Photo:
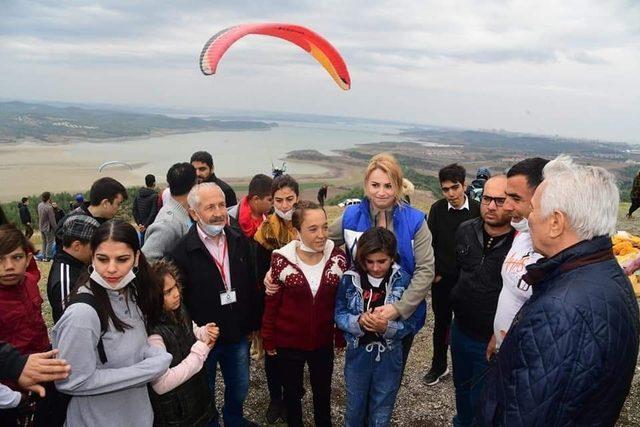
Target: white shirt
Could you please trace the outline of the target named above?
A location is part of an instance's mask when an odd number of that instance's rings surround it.
[[[463,205],[459,208],[456,208],[448,202],[448,210],[452,210],[450,209],[457,210],[462,210],[466,209],[469,210],[469,200],[467,196],[465,194],[465,201]]]
[[[506,333],[509,329],[514,318],[522,306],[530,297],[532,293],[530,286],[524,281],[520,282],[522,275],[526,273],[526,266],[534,263],[543,256],[534,251],[532,244],[531,236],[529,232],[517,232],[511,248],[506,257],[502,267],[501,273],[503,284],[499,297],[497,308],[494,320],[494,331],[497,347],[501,344],[503,340],[500,330]]]
[[[324,257],[321,261],[314,265],[308,265],[298,258],[298,266],[304,274],[310,287],[313,297],[315,297],[319,288],[321,282],[322,276],[323,271],[325,266],[325,261]]]

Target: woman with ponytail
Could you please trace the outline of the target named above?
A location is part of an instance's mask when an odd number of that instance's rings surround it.
[[[346,268],[346,255],[328,239],[328,228],[326,212],[314,202],[302,201],[295,207],[292,217],[292,223],[297,232],[298,239],[273,252],[271,264],[271,280],[279,286],[280,291],[266,298],[265,312],[263,317],[262,330],[264,350],[271,356],[278,355],[284,387],[284,398],[287,415],[287,422],[290,427],[303,426],[301,401],[303,390],[303,380],[304,364],[308,365],[313,396],[315,425],[320,427],[331,426],[330,397],[334,355],[334,347],[344,347],[344,340],[340,331],[335,328],[334,318],[335,298],[340,280]]]
[[[162,312],[162,302],[155,276],[140,249],[137,233],[133,226],[123,221],[114,220],[103,223],[96,231],[91,241],[92,263],[71,294],[65,311],[53,330],[53,340],[61,355],[73,367],[68,379],[56,382],[57,389],[71,396],[67,411],[66,426],[123,425],[152,426],[153,414],[146,385],[167,370],[172,358],[165,350],[147,344],[147,325],[156,322]]]

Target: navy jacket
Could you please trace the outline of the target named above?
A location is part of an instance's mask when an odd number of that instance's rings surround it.
[[[529,266],[523,280],[532,286],[533,295],[516,316],[488,375],[476,420],[477,425],[490,426],[614,426],[630,388],[638,355],[639,337],[638,305],[628,280],[612,254],[611,241],[606,237],[598,237],[588,241],[583,241],[550,258]]]

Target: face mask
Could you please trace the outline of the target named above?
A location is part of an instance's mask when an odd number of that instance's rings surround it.
[[[274,208],[274,212],[275,212],[277,216],[286,221],[291,221],[294,210],[292,209],[291,209],[285,213],[282,211],[276,208]]]
[[[198,221],[198,225],[205,233],[206,234],[212,237],[214,237],[218,235],[223,231],[225,225],[209,224],[203,223],[202,221]]]
[[[511,224],[514,229],[519,232],[524,233],[529,232],[529,228],[528,221],[525,217],[518,222],[515,222],[511,221]]]
[[[108,290],[119,290],[124,288],[136,278],[136,276],[132,268],[121,280],[121,281],[113,285],[108,283],[96,270],[92,265],[93,270],[90,276],[90,280],[91,279],[104,288]]]
[[[303,241],[299,232],[298,231],[298,235],[297,235],[299,243],[299,249],[303,251],[303,252],[314,253],[318,253],[323,251],[318,251],[306,245]]]

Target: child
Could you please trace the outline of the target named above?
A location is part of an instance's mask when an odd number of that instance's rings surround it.
[[[42,315],[41,306],[43,301],[40,295],[38,284],[40,274],[37,269],[33,270],[29,268],[32,262],[32,252],[31,245],[21,231],[13,225],[5,224],[0,227],[0,341],[11,343],[23,356],[47,351],[51,348],[45,322]],[[35,422],[39,425],[44,425],[46,419],[51,420],[50,413],[50,391],[54,387],[47,387],[47,399],[37,399],[35,407]],[[7,405],[5,410],[0,410],[0,426],[11,426],[18,425],[20,415],[16,409],[7,409],[13,406]],[[18,384],[7,384],[16,390]]]
[[[152,265],[153,272],[161,279],[163,298],[163,313],[158,322],[150,326],[149,344],[165,348],[173,357],[170,367],[164,374],[151,383],[150,397],[154,412],[154,426],[206,426],[214,415],[213,397],[209,388],[206,372],[202,369],[210,350],[214,345],[219,334],[218,328],[213,322],[199,328],[191,322],[181,304],[181,284],[177,267],[169,261],[159,260]]]
[[[336,299],[335,320],[338,327],[344,331],[347,344],[344,369],[347,400],[345,419],[346,426],[364,426],[367,419],[370,426],[389,426],[402,373],[402,337],[416,332],[418,321],[416,314],[405,320],[388,321],[373,312],[375,308],[398,301],[409,284],[411,277],[394,260],[397,253],[397,242],[394,234],[385,228],[375,227],[363,233],[358,241],[358,246],[353,269],[346,272],[342,278]]]
[[[253,177],[249,184],[247,196],[241,199],[239,204],[229,209],[230,224],[236,228],[240,229],[247,238],[252,239],[258,229],[266,219],[273,205],[273,200],[271,192],[272,178],[262,174],[258,174]]]

